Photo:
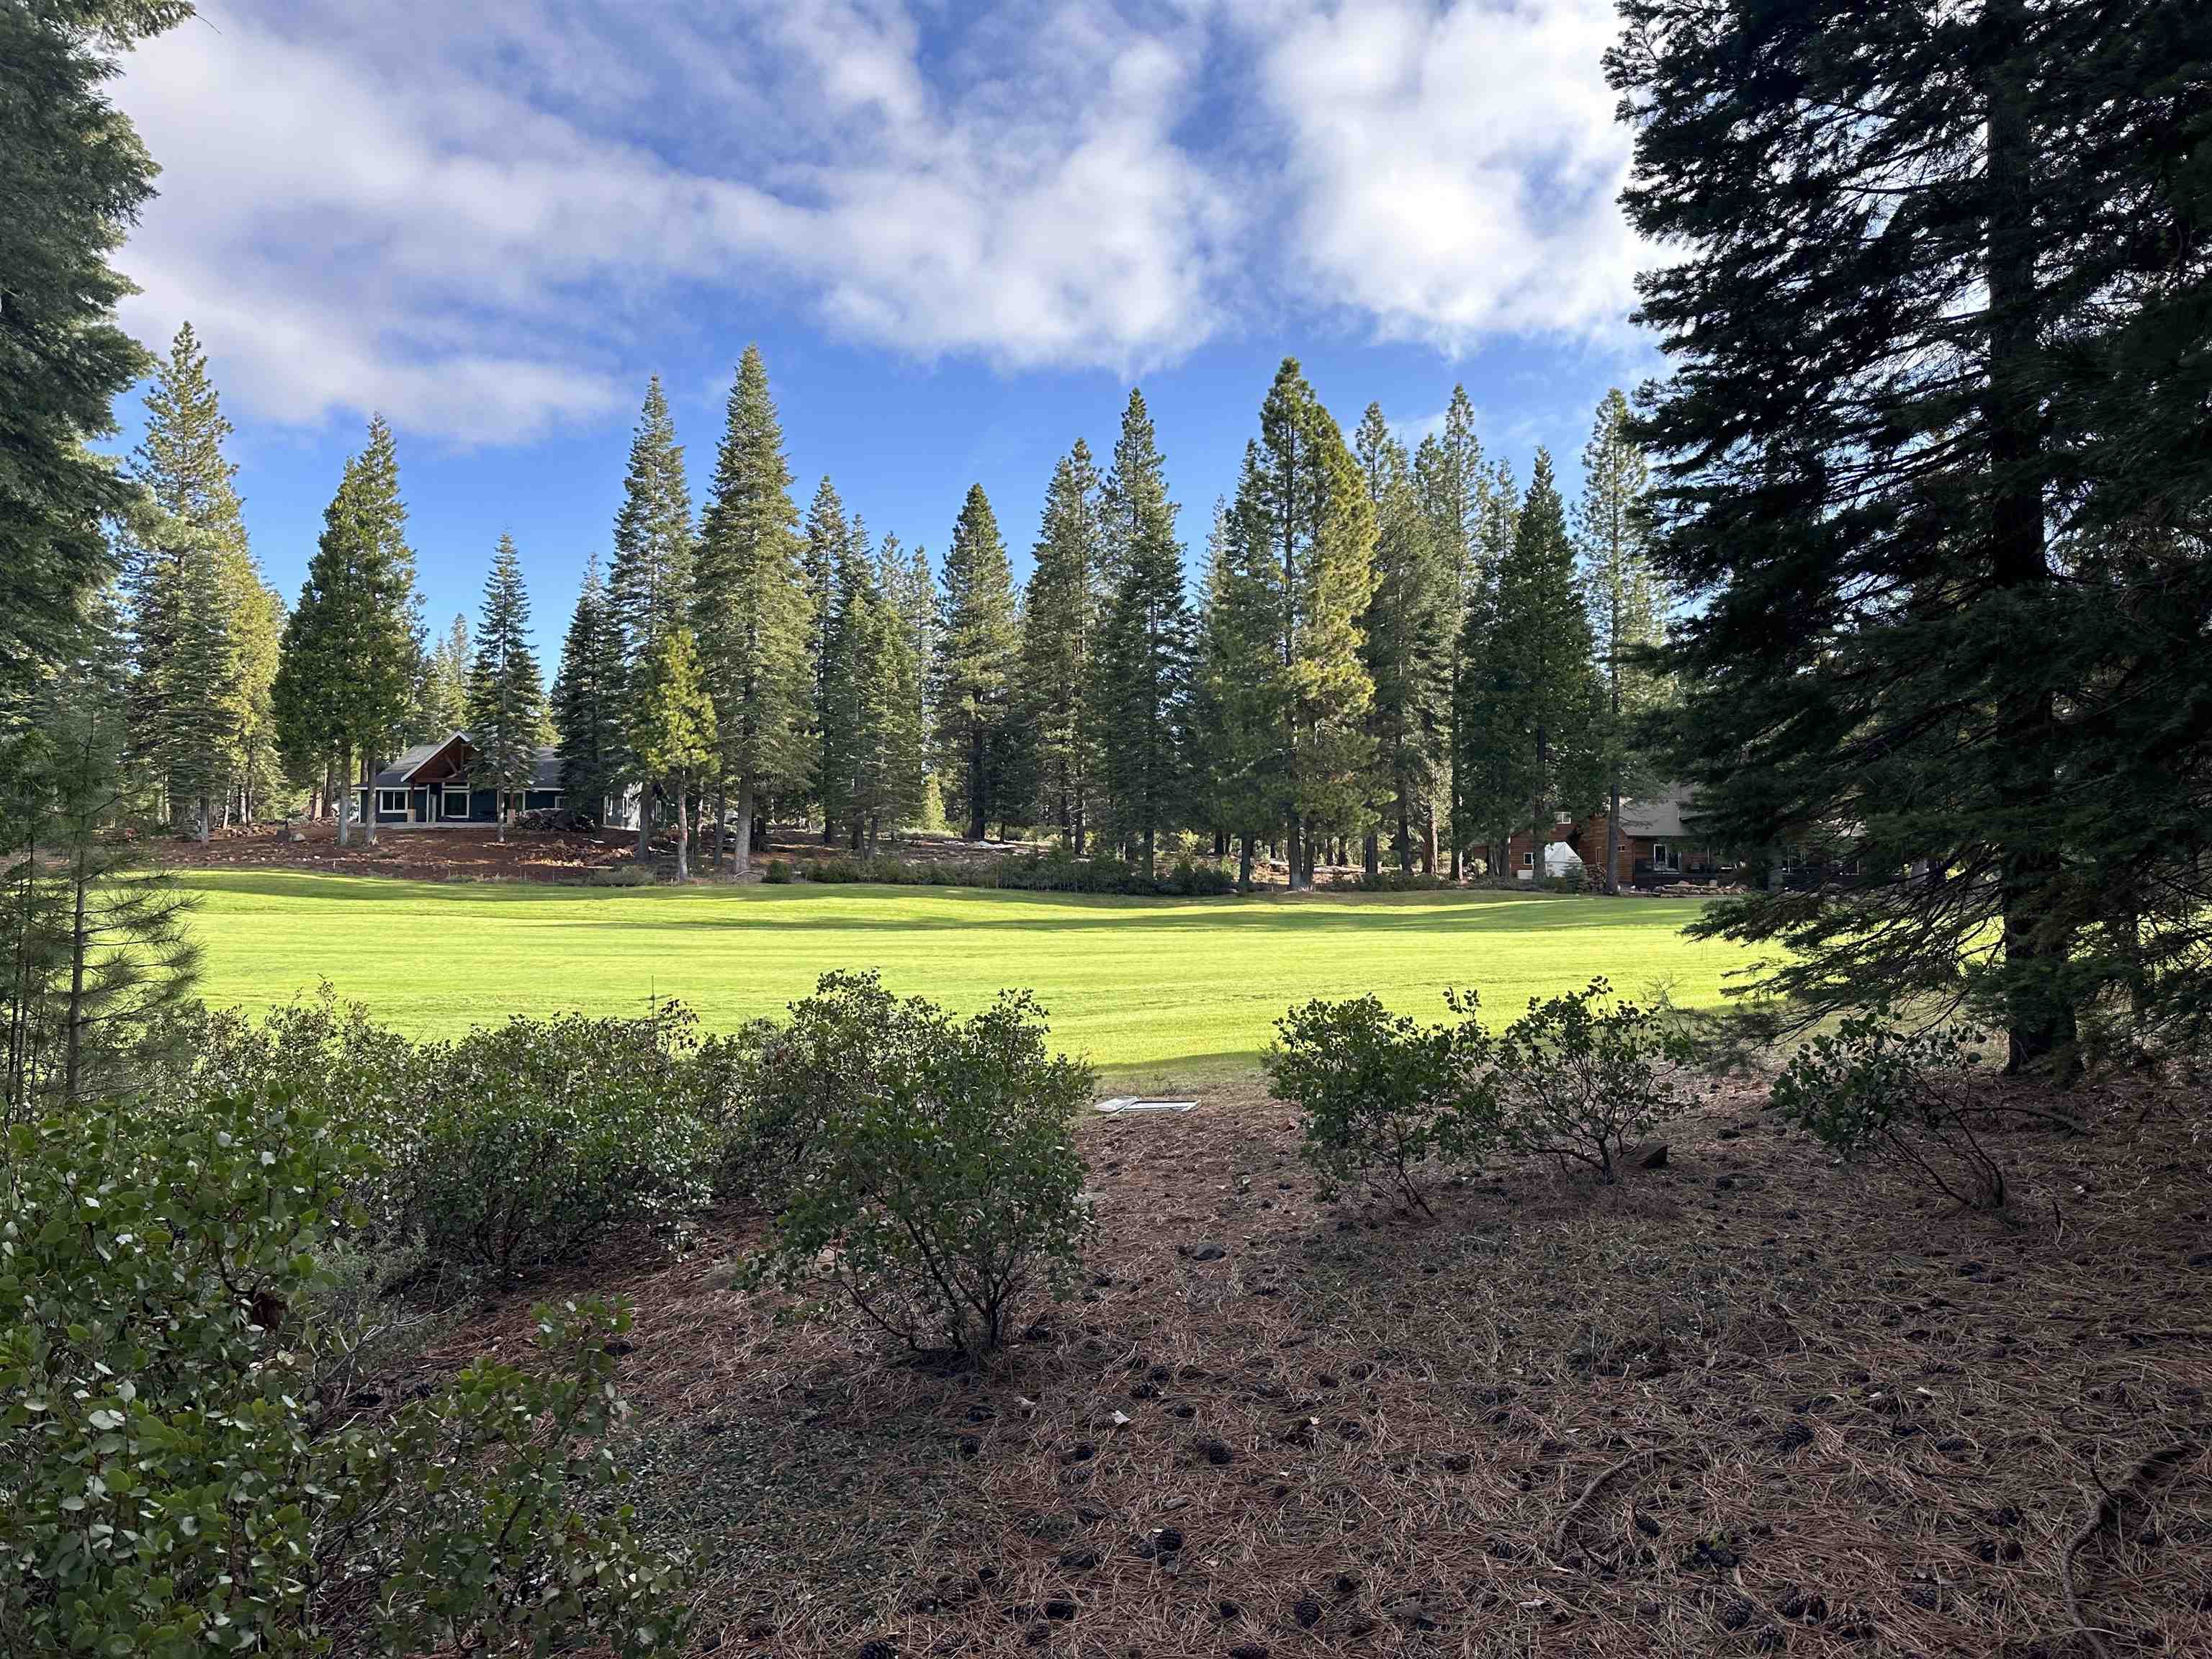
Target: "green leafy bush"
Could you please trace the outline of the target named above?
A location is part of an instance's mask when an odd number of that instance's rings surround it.
[[[669,1005],[646,1019],[520,1018],[419,1051],[412,1075],[420,1114],[396,1168],[402,1233],[419,1236],[434,1255],[470,1262],[503,1276],[574,1254],[623,1225],[673,1223],[702,1207],[709,1197],[717,1139],[712,1104],[699,1098],[689,1058],[696,1042],[692,1016]]]
[[[1038,852],[967,860],[908,860],[889,855],[830,857],[804,866],[805,879],[823,885],[854,884],[984,887],[1012,890],[1056,891],[1138,896],[1218,896],[1236,892],[1235,875],[1215,862],[1185,858],[1164,874],[1148,878],[1138,865],[1107,854],[1079,858],[1063,848],[1054,848]]]
[[[1371,875],[1363,872],[1342,884],[1357,890],[1377,892],[1419,892],[1455,890],[1457,885],[1448,876],[1428,872],[1385,869]]]
[[[896,1000],[872,973],[827,975],[771,1042],[763,1059],[759,1097],[799,1152],[771,1243],[750,1264],[753,1282],[848,1302],[878,1328],[917,1348],[942,1346],[969,1354],[997,1348],[1025,1298],[1041,1290],[1065,1293],[1091,1224],[1081,1192],[1086,1171],[1073,1143],[1073,1120],[1089,1101],[1094,1079],[1087,1066],[1048,1054],[1040,1012],[1027,995],[1009,994],[972,1019],[956,1021],[925,999]]]
[[[1886,1006],[1846,1018],[1835,1031],[1817,1036],[1798,1050],[1771,1086],[1770,1100],[1786,1121],[1848,1159],[1888,1158],[1933,1188],[1970,1209],[2002,1208],[2008,1193],[2002,1168],[1975,1134],[1975,1126],[2005,1109],[1978,1097],[1971,1085],[1987,1034],[1966,1024],[1941,1023],[1908,1030]]]
[[[762,879],[764,884],[789,884],[794,881],[793,869],[790,860],[780,858],[768,860],[763,868]]]
[[[590,887],[622,889],[653,886],[658,883],[659,876],[652,867],[633,864],[591,868],[584,876],[583,884]]]
[[[627,1311],[592,1302],[540,1316],[547,1366],[531,1374],[488,1360],[386,1417],[331,1425],[313,1399],[319,1261],[366,1155],[321,1115],[299,1106],[256,1098],[205,1103],[199,1114],[83,1111],[10,1133],[7,1216],[0,1235],[0,1636],[9,1651],[124,1654],[173,1659],[208,1652],[325,1653],[337,1635],[392,1652],[603,1643],[629,1655],[675,1651],[683,1632],[675,1577],[630,1536],[626,1513],[586,1498],[620,1477],[600,1441],[618,1410],[606,1340],[627,1327]]]
[[[1279,1036],[1264,1060],[1276,1096],[1299,1107],[1304,1122],[1301,1156],[1318,1173],[1323,1198],[1333,1198],[1346,1185],[1385,1178],[1424,1213],[1432,1213],[1422,1183],[1427,1169],[1479,1163],[1498,1137],[1499,1111],[1487,1064],[1492,1042],[1477,1018],[1475,996],[1448,996],[1448,1006],[1462,1018],[1456,1026],[1425,1027],[1388,1013],[1372,995],[1340,1003],[1316,1000],[1291,1009],[1278,1024]]]
[[[1607,1182],[1613,1179],[1629,1138],[1644,1135],[1689,1107],[1692,1098],[1684,1085],[1689,1051],[1679,1032],[1649,1008],[1613,1000],[1607,981],[1598,977],[1586,989],[1529,1003],[1528,1009],[1498,1038],[1494,1070],[1507,1140],[1519,1151],[1594,1167]]]

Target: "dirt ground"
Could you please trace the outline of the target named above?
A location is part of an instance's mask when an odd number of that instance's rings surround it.
[[[1968,1654],[2035,1659],[2212,1653],[2212,1145],[2200,1139],[2203,1104],[2135,1087],[2080,1090],[2065,1102],[2091,1136],[2041,1127],[2002,1137],[2018,1198],[2007,1218],[1966,1216],[1888,1173],[1840,1169],[1778,1129],[1748,1084],[1669,1128],[1670,1160],[1609,1188],[1523,1166],[1445,1192],[1431,1222],[1374,1203],[1315,1201],[1291,1114],[1252,1079],[1182,1116],[1096,1119],[1083,1127],[1099,1226],[1089,1289],[1038,1318],[997,1367],[973,1371],[913,1361],[845,1326],[793,1326],[771,1300],[732,1288],[749,1224],[727,1217],[679,1258],[653,1253],[526,1289],[473,1322],[429,1363],[528,1346],[528,1303],[567,1287],[620,1290],[639,1310],[621,1381],[637,1413],[625,1437],[640,1523],[700,1561],[702,1651],[779,1655],[1320,1655]]]
[[[217,836],[204,845],[187,840],[161,842],[159,854],[165,866],[180,869],[303,870],[425,880],[579,881],[594,869],[621,869],[635,866],[635,830],[588,831],[515,828],[502,842],[490,828],[380,829],[374,847],[337,845],[335,825],[324,820],[305,825],[303,840],[295,840],[288,825],[258,825]],[[914,861],[967,861],[1030,849],[1022,844],[975,843],[944,836],[916,836],[884,850]],[[849,854],[797,826],[774,828],[768,848],[755,848],[753,881],[768,858],[782,858],[801,866]],[[665,834],[655,842],[655,865],[663,877],[673,873],[674,839]],[[694,875],[707,880],[704,848],[694,842]]]

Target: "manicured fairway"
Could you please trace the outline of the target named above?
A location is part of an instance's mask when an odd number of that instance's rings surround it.
[[[1530,994],[1571,988],[1601,973],[1628,995],[1664,982],[1680,1003],[1713,1005],[1725,975],[1747,959],[1735,946],[1686,941],[1679,930],[1698,910],[1694,901],[1425,894],[1154,901],[959,889],[793,886],[604,891],[550,886],[419,884],[330,874],[193,873],[208,1000],[259,1009],[325,979],[391,1024],[418,1035],[449,1034],[515,1012],[636,1012],[653,997],[683,1000],[714,1029],[780,1011],[826,969],[878,967],[895,991],[925,994],[960,1012],[979,1007],[1001,988],[1030,988],[1049,1012],[1057,1040],[1106,1069],[1199,1073],[1249,1061],[1267,1043],[1273,1023],[1292,1000],[1374,992],[1397,1010],[1441,1018],[1444,987],[1474,986],[1496,1016],[1516,1012]]]

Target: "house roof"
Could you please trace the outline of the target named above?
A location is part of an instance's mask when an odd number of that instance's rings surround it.
[[[1694,815],[1694,790],[1687,785],[1671,785],[1650,799],[1623,801],[1620,814],[1622,831],[1629,836],[1662,839],[1682,838],[1696,833],[1685,823],[1685,812]]]
[[[456,732],[436,742],[412,745],[376,774],[369,787],[380,789],[405,788],[420,771],[455,741],[469,745],[466,733]],[[527,789],[537,791],[561,789],[561,758],[558,748],[549,745],[538,748]]]
[[[377,773],[370,786],[380,789],[394,789],[406,787],[416,773],[455,740],[467,741],[465,734],[457,732],[434,742],[414,744]]]

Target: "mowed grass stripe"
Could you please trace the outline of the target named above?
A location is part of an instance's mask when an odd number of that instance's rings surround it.
[[[1665,984],[1686,1005],[1717,1004],[1725,976],[1747,959],[1737,947],[1682,938],[1697,902],[1498,894],[1329,895],[1176,901],[906,887],[719,887],[598,890],[548,885],[435,884],[304,873],[191,872],[183,883],[200,898],[195,927],[205,951],[204,992],[211,1002],[264,1009],[325,980],[392,1024],[418,1036],[449,1035],[515,1013],[635,1013],[653,997],[683,1000],[716,1030],[781,1010],[833,968],[878,968],[896,991],[927,994],[961,1013],[982,1006],[1002,988],[1030,988],[1048,1011],[1057,1041],[1109,1071],[1197,1069],[1250,1063],[1291,1001],[1372,992],[1395,1010],[1438,1018],[1446,987],[1474,987],[1497,1017],[1601,974],[1626,994]]]

